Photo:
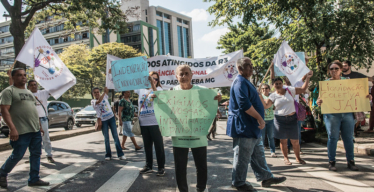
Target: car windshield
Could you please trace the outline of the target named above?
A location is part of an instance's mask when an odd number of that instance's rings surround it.
[[[95,111],[95,110],[92,106],[88,106],[83,109],[85,111]]]

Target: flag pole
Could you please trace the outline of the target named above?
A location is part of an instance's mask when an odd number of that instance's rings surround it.
[[[265,75],[260,84],[264,83],[263,82],[266,78],[270,70],[271,66],[272,65],[270,65]]]
[[[18,60],[15,60],[10,69],[10,71],[13,69],[17,61]]]

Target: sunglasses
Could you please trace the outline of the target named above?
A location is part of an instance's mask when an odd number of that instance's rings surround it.
[[[339,68],[330,68],[330,71],[337,70],[341,69]]]
[[[262,88],[262,90],[265,90],[270,88]]]
[[[152,78],[156,81],[160,80],[157,78],[156,78]]]

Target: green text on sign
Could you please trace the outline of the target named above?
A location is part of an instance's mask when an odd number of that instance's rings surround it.
[[[206,136],[213,121],[216,115],[218,107],[218,101],[213,99],[217,94],[217,90],[205,89],[200,89],[198,90],[189,90],[167,91],[156,91],[155,93],[157,96],[154,101],[154,108],[157,121],[163,136]]]

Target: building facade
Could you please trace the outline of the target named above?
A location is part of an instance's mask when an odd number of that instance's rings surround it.
[[[150,6],[148,0],[122,0],[121,9],[127,15],[128,23],[128,32],[125,34],[120,34],[110,33],[109,38],[109,42],[120,42],[133,47],[150,57],[160,55],[171,55],[183,57],[189,57],[194,58],[193,53],[192,18],[160,6]],[[86,27],[82,27],[73,37],[64,30],[64,24],[63,20],[54,21],[51,17],[36,24],[41,31],[48,43],[52,46],[56,53],[61,53],[63,49],[73,44],[85,44],[91,48],[107,42],[106,34],[96,34],[95,30],[91,31]],[[14,52],[13,39],[9,31],[10,21],[0,22],[0,71],[7,70],[13,64],[15,56]]]

